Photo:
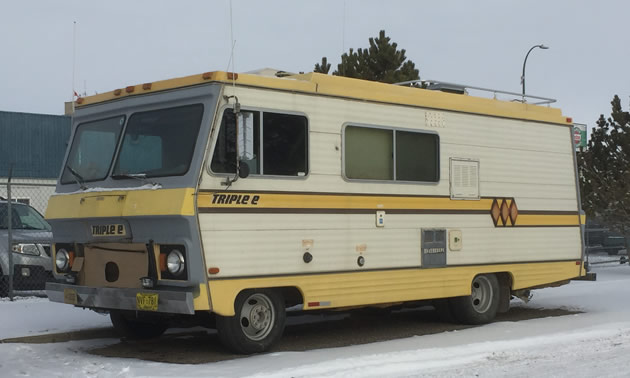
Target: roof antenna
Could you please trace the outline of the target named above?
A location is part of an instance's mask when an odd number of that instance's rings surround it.
[[[343,61],[343,55],[345,51],[345,37],[346,17],[346,1],[344,0],[343,7],[342,29],[342,50],[341,55],[342,59],[341,66],[341,76],[344,76],[345,72]]]
[[[229,71],[229,67],[231,63],[232,65],[232,73],[236,74],[235,65],[234,52],[236,41],[234,40],[233,33],[233,25],[232,0],[230,0],[230,26],[231,48],[231,53],[229,62],[226,71]],[[234,86],[235,88],[235,75],[232,75],[233,88]]]
[[[71,100],[72,108],[72,112],[74,115],[75,107],[75,96],[78,97],[78,96],[75,90],[75,76],[76,54],[76,21],[73,21],[73,45],[72,78],[72,93]]]

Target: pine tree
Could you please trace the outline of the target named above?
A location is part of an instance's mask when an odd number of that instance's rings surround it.
[[[397,43],[391,41],[391,39],[385,35],[385,31],[381,30],[378,38],[369,38],[370,47],[365,49],[360,48],[356,51],[352,48],[341,56],[341,62],[333,73],[333,75],[357,78],[388,83],[394,83],[419,79],[419,70],[415,68],[415,64],[405,57],[406,49],[397,50]],[[315,65],[315,72],[328,73],[329,68],[324,70],[325,64],[327,64],[327,58],[323,56],[321,66],[319,63]]]
[[[321,64],[320,63],[316,63],[315,65],[314,72],[319,73],[328,74],[329,71],[331,67],[331,64],[327,62],[327,58],[323,56]]]
[[[597,127],[593,128],[587,150],[578,154],[580,177],[580,183],[583,208],[588,216],[603,220],[612,228],[625,235],[630,229],[630,113],[622,110],[621,101],[616,94],[611,102],[612,108],[611,116],[606,119],[602,113],[597,122]]]

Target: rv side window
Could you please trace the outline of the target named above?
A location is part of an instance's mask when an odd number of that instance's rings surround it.
[[[254,130],[254,157],[250,160],[242,160],[249,166],[251,175],[298,176],[305,176],[308,171],[308,131],[307,120],[305,116],[266,112],[241,111],[253,114]],[[213,173],[235,173],[236,155],[236,118],[232,109],[226,109],[224,112],[210,167]]]
[[[438,136],[434,134],[411,132],[396,130],[396,180],[412,181],[436,182],[439,180],[438,157]]]
[[[413,181],[420,182],[437,182],[439,178],[439,139],[437,134],[368,127],[346,126],[344,135],[345,143],[344,148],[345,176],[350,179],[379,180]]]

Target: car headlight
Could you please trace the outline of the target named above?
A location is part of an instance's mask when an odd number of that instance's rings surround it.
[[[56,251],[55,262],[56,267],[58,272],[63,272],[67,271],[70,266],[70,257],[69,252],[62,248]]]
[[[39,248],[38,245],[30,243],[21,243],[17,244],[13,244],[13,252],[27,255],[40,256],[41,253]]]
[[[185,260],[183,255],[178,249],[174,249],[167,255],[167,268],[170,273],[174,275],[179,275],[184,271],[185,267]]]

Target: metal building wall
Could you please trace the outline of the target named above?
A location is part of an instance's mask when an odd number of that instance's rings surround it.
[[[69,116],[23,113],[0,111],[0,177],[7,178],[10,164],[13,164],[13,178],[27,178],[54,179],[58,177],[71,129],[71,120]]]

